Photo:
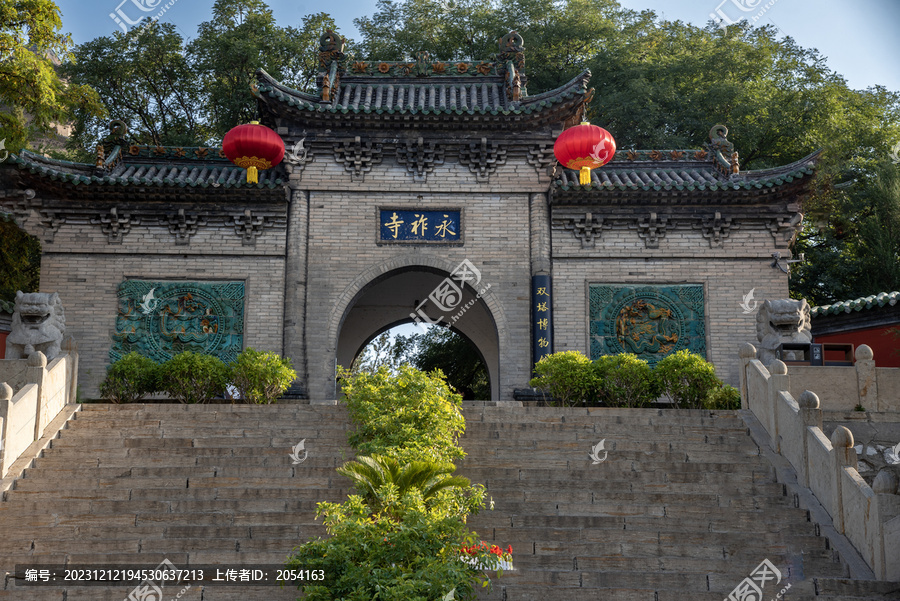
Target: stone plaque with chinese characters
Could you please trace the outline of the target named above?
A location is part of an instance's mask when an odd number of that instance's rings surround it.
[[[704,297],[703,285],[614,285],[596,284],[589,287],[589,316],[591,358],[596,359],[603,355],[623,353],[633,353],[653,365],[666,356],[683,349],[706,357],[706,343]]]
[[[381,242],[424,243],[456,243],[462,241],[461,224],[461,210],[419,210],[391,209],[379,209],[379,238]]]
[[[127,280],[119,284],[118,295],[119,306],[112,346],[109,353],[110,361],[114,362],[129,352],[135,351],[158,362],[164,362],[179,352],[188,351],[216,356],[226,362],[232,362],[241,351],[243,343],[244,283],[240,281],[206,282],[186,282]]]

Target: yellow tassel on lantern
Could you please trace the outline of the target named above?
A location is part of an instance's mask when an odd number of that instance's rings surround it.
[[[247,169],[247,183],[258,183],[258,171],[257,167],[253,166],[249,166]]]
[[[589,167],[581,167],[579,174],[580,185],[591,185],[591,176],[590,178],[591,168]]]

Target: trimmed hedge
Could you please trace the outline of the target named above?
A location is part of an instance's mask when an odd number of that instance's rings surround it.
[[[575,405],[625,407],[647,407],[664,395],[669,397],[677,408],[739,409],[741,405],[740,394],[736,389],[723,383],[716,375],[713,365],[700,355],[683,350],[663,358],[653,369],[645,361],[632,354],[607,355],[592,362],[578,351],[565,351],[544,357],[535,367],[536,377],[529,382],[531,386],[542,390],[564,406]]]

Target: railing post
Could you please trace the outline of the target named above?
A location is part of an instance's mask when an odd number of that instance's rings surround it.
[[[809,436],[809,427],[816,427],[821,431],[823,424],[823,415],[821,410],[819,409],[820,403],[818,396],[812,392],[806,389],[799,397],[798,402],[800,417],[804,426],[802,430],[802,468],[800,471],[801,484],[805,487],[809,488],[809,474],[812,468],[809,464],[808,442]]]
[[[882,469],[875,478],[872,487],[875,494],[876,514],[873,519],[875,530],[873,540],[875,547],[875,559],[873,568],[878,579],[885,580],[896,580],[900,575],[900,551],[893,533],[888,531],[887,523],[896,518],[900,513],[900,496],[898,496],[898,476],[889,469]]]
[[[47,423],[43,423],[42,416],[43,410],[46,404],[44,397],[45,392],[44,387],[44,382],[46,375],[47,358],[42,352],[37,351],[28,356],[27,360],[26,375],[26,383],[33,383],[37,385],[37,397],[35,421],[34,440],[39,440]]]
[[[739,375],[740,379],[741,409],[749,409],[749,393],[747,379],[747,372],[750,362],[757,357],[757,350],[751,343],[743,343],[740,348],[740,371]]]
[[[778,422],[778,405],[779,400],[778,395],[780,391],[790,391],[788,371],[786,364],[779,360],[774,360],[767,368],[770,374],[768,385],[768,396],[767,403],[771,415],[772,427],[772,447],[776,452],[781,453],[781,446],[780,442],[781,436],[781,428]]]
[[[3,381],[0,385],[0,443],[2,443],[2,449],[0,449],[0,479],[5,478],[7,467],[7,457],[9,445],[8,428],[9,430],[9,408],[12,402],[13,394],[13,390],[11,386]]]
[[[873,359],[874,355],[872,350],[868,345],[862,344],[857,347],[855,351],[855,356],[856,360],[855,365],[857,375],[859,402],[867,411],[879,411],[875,363]]]
[[[831,439],[834,455],[834,462],[832,475],[833,481],[832,491],[833,497],[833,511],[832,518],[836,529],[841,533],[845,533],[845,525],[842,492],[842,477],[843,467],[848,466],[858,469],[857,455],[854,448],[854,440],[852,432],[844,426],[838,426],[832,434]]]

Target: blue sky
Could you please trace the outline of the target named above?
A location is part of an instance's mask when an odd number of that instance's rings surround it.
[[[712,14],[723,14],[733,21],[743,16],[751,18],[762,13],[755,24],[774,24],[785,35],[792,37],[803,47],[818,49],[827,59],[830,67],[845,77],[851,87],[862,89],[879,84],[900,92],[900,0],[619,0],[623,6],[636,10],[654,10],[660,17],[704,25]],[[141,13],[130,4],[137,1],[160,9],[170,4],[161,20],[174,23],[185,37],[192,38],[199,23],[208,19],[214,0],[124,0],[94,0],[88,3],[81,0],[57,0],[63,15],[64,30],[70,33],[77,44],[99,36],[111,34],[119,28],[109,15],[118,9],[134,18]],[[307,0],[267,0],[280,24],[297,26],[304,15],[325,10],[334,16],[343,34],[352,38],[358,35],[353,23],[354,18],[373,14],[376,0],[334,0],[324,3]],[[741,11],[739,4],[751,10]]]

